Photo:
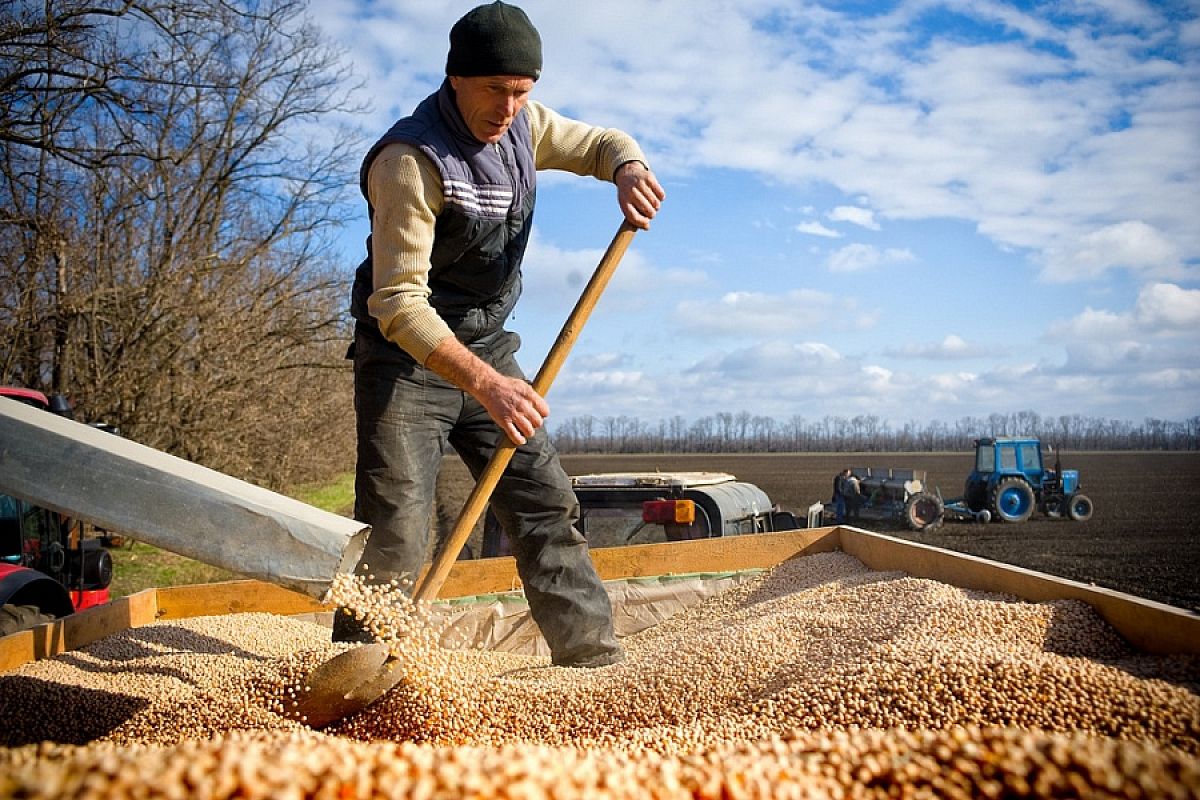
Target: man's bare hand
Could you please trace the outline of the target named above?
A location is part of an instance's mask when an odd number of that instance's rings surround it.
[[[481,403],[506,436],[518,445],[523,445],[544,422],[549,413],[548,403],[524,380],[503,375],[473,354],[454,337],[447,337],[428,356],[425,365],[473,396]]]
[[[622,165],[613,177],[617,187],[619,206],[626,220],[635,227],[641,229],[648,229],[651,221],[656,214],[665,198],[665,192],[654,175],[645,165],[638,161],[630,161]]]
[[[549,413],[549,405],[526,381],[497,374],[494,382],[475,396],[506,435],[517,445],[523,445],[544,422]]]

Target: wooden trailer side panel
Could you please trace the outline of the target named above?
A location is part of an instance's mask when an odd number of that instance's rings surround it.
[[[828,527],[783,532],[620,547],[592,549],[590,555],[602,580],[692,573],[722,572],[771,567],[787,559],[816,552],[837,550],[839,542],[837,528]],[[513,557],[456,561],[438,596],[449,598],[518,590],[521,586]]]
[[[841,528],[840,533],[841,549],[874,570],[887,571],[897,570],[962,588],[1010,594],[1032,603],[1074,598],[1086,602],[1135,647],[1153,653],[1200,653],[1200,614],[1114,591],[968,555],[952,552],[854,528]]]
[[[840,527],[593,550],[591,554],[600,576],[605,580],[678,574],[723,572],[772,567],[788,559],[837,550],[847,552],[875,571],[899,571],[963,588],[1007,594],[1035,602],[1074,598],[1088,603],[1134,646],[1151,653],[1200,653],[1200,615],[1136,597],[966,555],[943,550],[853,528]],[[221,583],[150,589],[33,629],[0,638],[0,672],[84,645],[125,629],[158,620],[247,612],[298,614],[331,609],[304,594],[253,579]],[[443,597],[462,597],[521,589],[513,558],[457,561],[442,589]]]
[[[58,620],[0,638],[0,671],[12,670],[26,663],[78,648],[121,631],[151,623],[157,619],[157,589],[148,589],[99,606],[87,609]]]

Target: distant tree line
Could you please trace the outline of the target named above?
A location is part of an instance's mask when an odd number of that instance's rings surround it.
[[[309,20],[303,0],[149,0],[137,3],[99,0],[0,3],[0,383],[68,395],[82,420],[112,423],[131,439],[273,488],[316,477],[352,460],[353,418],[346,350],[347,268],[332,257],[347,191],[353,191],[360,148],[355,136],[328,119],[350,109],[352,86],[337,53]]]
[[[1068,450],[1200,450],[1200,415],[1180,422],[1149,418],[1140,423],[1080,415],[1041,415],[1030,410],[1008,414],[994,413],[984,417],[964,416],[949,424],[945,421],[892,423],[875,415],[829,416],[811,420],[797,414],[784,421],[743,411],[706,416],[690,422],[680,415],[648,425],[634,416],[579,416],[548,426],[556,446],[562,453],[847,452],[924,452],[968,450],[977,437],[1014,435],[1039,437],[1045,443]]]

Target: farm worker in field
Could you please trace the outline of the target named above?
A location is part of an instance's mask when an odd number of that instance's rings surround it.
[[[846,512],[846,481],[851,475],[851,469],[845,468],[834,477],[832,499],[835,509],[835,520],[838,524],[845,522]]]
[[[860,479],[847,469],[847,476],[844,483],[843,492],[846,511],[849,518],[857,519],[859,515],[859,510],[863,504],[864,499],[862,495]]]
[[[848,516],[856,518],[863,501],[859,479],[852,472],[851,468],[845,468],[835,476],[833,486],[833,499],[836,522],[841,523],[845,521]]]
[[[438,466],[449,445],[478,476],[504,435],[519,446],[490,503],[512,546],[529,605],[558,666],[596,667],[621,661],[624,652],[613,634],[611,605],[588,555],[587,543],[574,528],[579,504],[543,426],[550,407],[532,388],[514,358],[520,338],[503,327],[521,291],[521,262],[531,231],[537,170],[554,168],[615,183],[619,208],[633,226],[647,229],[665,195],[636,142],[628,134],[567,119],[530,98],[542,70],[541,38],[524,12],[513,5],[496,2],[475,7],[452,26],[445,82],[369,149],[359,174],[371,225],[366,258],[356,273],[351,303],[357,327],[350,355],[354,362],[358,449],[355,515],[374,529],[359,567],[380,583],[399,578],[414,581],[426,557]],[[363,632],[351,615],[341,610],[335,617],[334,640],[363,641]]]

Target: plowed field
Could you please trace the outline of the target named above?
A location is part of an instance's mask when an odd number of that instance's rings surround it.
[[[1095,516],[1083,524],[1035,515],[1029,522],[1017,525],[948,523],[937,532],[921,533],[878,528],[892,535],[1125,592],[1160,602],[1200,611],[1200,453],[1104,453],[1074,453],[1063,457],[1063,468],[1080,470],[1082,488],[1095,503]],[[803,517],[810,503],[830,499],[833,475],[845,466],[882,466],[925,470],[929,485],[940,487],[945,497],[959,496],[973,463],[973,454],[899,454],[831,454],[563,456],[563,464],[569,473],[639,470],[724,471],[762,487],[773,501]]]

